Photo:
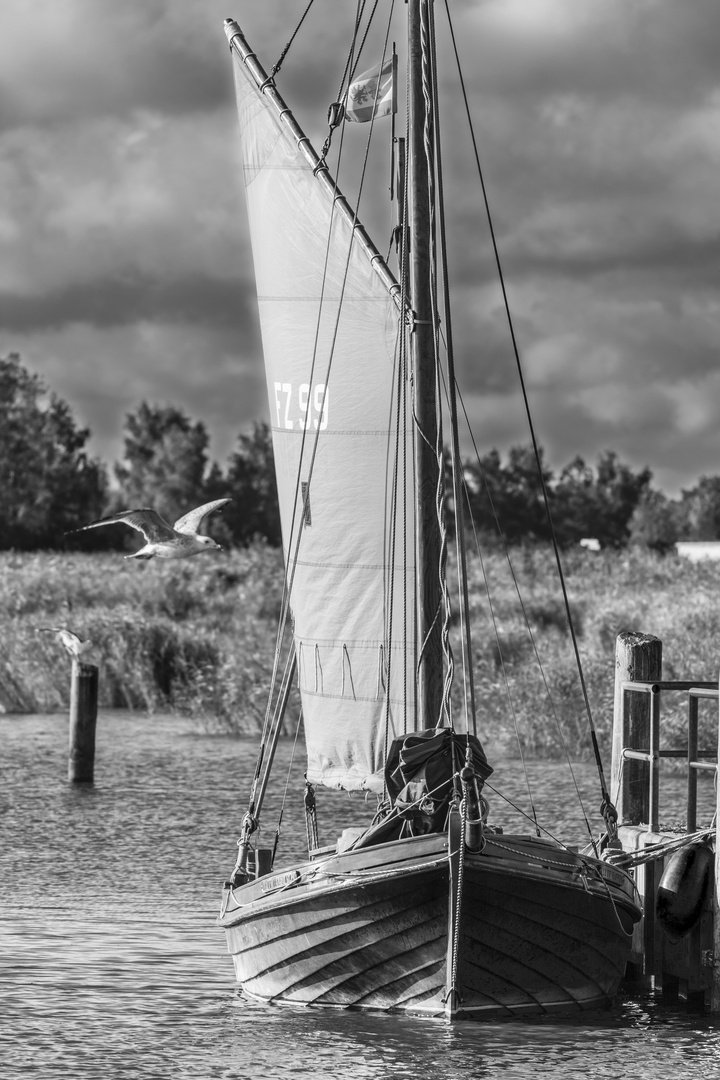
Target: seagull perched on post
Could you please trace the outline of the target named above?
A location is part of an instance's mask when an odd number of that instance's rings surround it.
[[[81,656],[89,651],[93,645],[92,641],[88,639],[83,641],[77,634],[63,627],[38,627],[37,632],[53,633],[57,641],[63,645],[67,652],[74,660],[78,660]]]
[[[115,523],[124,523],[141,533],[146,541],[145,545],[133,554],[123,557],[146,560],[155,557],[166,559],[186,558],[208,550],[223,550],[212,538],[198,533],[204,521],[209,515],[229,502],[230,498],[222,498],[202,505],[190,511],[170,525],[152,507],[124,511],[96,521],[74,531],[78,532]]]

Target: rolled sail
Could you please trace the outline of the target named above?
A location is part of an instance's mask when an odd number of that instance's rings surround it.
[[[241,154],[256,280],[286,564],[305,727],[310,781],[332,787],[381,790],[385,749],[394,736],[412,728],[414,671],[413,628],[404,629],[413,605],[414,562],[411,498],[405,498],[404,461],[411,470],[410,427],[397,419],[399,312],[389,288],[391,279],[337,205],[327,179],[315,174],[280,98],[262,93],[243,60],[235,54]]]

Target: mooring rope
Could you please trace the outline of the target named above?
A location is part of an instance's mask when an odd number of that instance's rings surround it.
[[[455,1007],[459,998],[458,981],[459,953],[461,935],[460,931],[461,925],[465,857],[466,845],[465,841],[468,812],[467,799],[463,798],[460,804],[460,838],[458,858],[458,873],[455,905],[450,980],[450,986],[445,1000],[451,999],[451,1007]],[[452,860],[454,853],[448,849],[448,861]],[[451,868],[450,872],[452,875],[452,865],[450,861]],[[447,838],[450,842],[450,834]]]
[[[461,67],[455,34],[448,1],[444,0],[456,63],[487,220],[511,343],[538,473],[564,605],[582,693],[602,796],[601,811],[609,837],[614,838],[617,834],[617,812],[611,800],[606,781],[574,624],[550,504],[535,427],[530,408],[525,378],[505,281],[493,219],[490,210],[488,196],[470,109],[466,86]]]
[[[612,853],[606,853],[603,857],[603,861],[622,869],[631,868],[664,858],[669,854],[684,847],[707,840],[707,842],[716,838],[716,828],[703,829],[690,833],[683,834],[668,840],[660,841],[635,851]]]

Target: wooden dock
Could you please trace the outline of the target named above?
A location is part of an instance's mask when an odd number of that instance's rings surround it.
[[[618,811],[618,835],[623,851],[632,856],[636,883],[643,903],[644,915],[635,930],[626,982],[661,988],[664,998],[681,998],[698,1007],[709,1006],[712,1012],[720,1012],[720,862],[714,834],[720,803],[717,778],[720,740],[719,692],[717,680],[663,681],[662,676],[662,645],[658,638],[646,634],[624,633],[617,638],[611,793]],[[691,929],[680,938],[667,934],[656,914],[658,887],[666,864],[680,846],[704,841],[711,843],[714,853],[699,915]],[[669,758],[683,760],[687,774],[687,804],[684,834],[660,825],[660,762]],[[669,694],[684,695],[687,701],[687,741],[682,747],[661,747],[661,701]],[[712,827],[703,824],[706,836],[697,833],[697,783],[700,770],[715,773],[716,809]],[[714,709],[714,746],[698,746],[699,709]]]

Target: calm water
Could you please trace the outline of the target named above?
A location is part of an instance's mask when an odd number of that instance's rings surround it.
[[[222,880],[231,870],[255,744],[196,732],[189,722],[172,718],[151,719],[119,713],[99,718],[95,787],[72,790],[66,783],[66,717],[0,717],[0,1077],[6,1080],[33,1075],[44,1078],[276,1078],[386,1078],[450,1080],[491,1076],[662,1080],[720,1075],[720,1025],[704,1016],[662,1006],[651,997],[621,1001],[615,1011],[576,1021],[445,1026],[438,1022],[248,1005],[237,993],[222,933],[215,926]],[[563,766],[532,764],[533,787],[543,817],[564,840],[582,839]],[[321,831],[329,841],[363,809],[353,799],[321,794],[319,805]],[[510,763],[499,765],[492,782],[527,809],[527,799]],[[663,817],[682,816],[681,781],[662,781]],[[591,810],[599,803],[592,770],[581,765],[577,777]],[[283,833],[285,851],[301,853],[304,836],[287,825]],[[492,797],[493,818],[512,824],[497,796]],[[701,791],[707,814],[715,798],[710,784]],[[300,788],[301,764],[291,770],[291,789]],[[279,759],[287,771],[291,746],[282,746]],[[285,809],[288,822],[296,795]]]

